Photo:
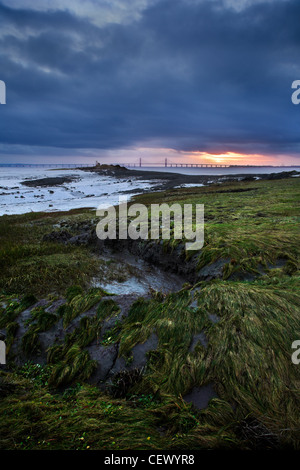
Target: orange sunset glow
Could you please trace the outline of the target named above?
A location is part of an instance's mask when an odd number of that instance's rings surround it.
[[[280,155],[266,155],[257,153],[249,154],[234,152],[227,152],[213,153],[197,151],[179,151],[174,149],[161,147],[157,148],[146,147],[142,147],[102,152],[97,152],[98,161],[105,161],[126,163],[130,162],[137,165],[139,164],[139,159],[141,159],[143,166],[163,166],[167,158],[168,165],[189,164],[236,165],[247,166],[245,165],[268,166],[282,166],[297,165],[299,162],[296,156]]]
[[[201,152],[192,152],[190,156],[191,161],[195,163],[227,164],[234,165],[275,165],[280,163],[276,162],[272,156],[267,156],[259,154],[250,154],[250,155],[232,152],[227,152],[219,154],[213,154]]]

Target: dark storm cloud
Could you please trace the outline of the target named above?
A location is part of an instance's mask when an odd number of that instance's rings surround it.
[[[0,143],[70,148],[120,148],[140,143],[154,141],[160,145],[180,150],[231,151],[254,153],[296,154],[300,149],[299,122],[299,108],[291,103],[291,82],[300,78],[299,54],[300,42],[300,0],[263,2],[239,11],[223,7],[221,2],[197,2],[189,0],[161,0],[143,12],[141,17],[130,24],[109,24],[99,27],[86,18],[64,11],[39,12],[30,10],[11,9],[0,3],[0,78],[7,84],[7,105],[1,107]]]

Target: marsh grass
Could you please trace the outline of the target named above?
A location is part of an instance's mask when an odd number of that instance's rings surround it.
[[[196,204],[204,204],[205,216],[205,243],[198,256],[198,270],[216,260],[229,258],[230,262],[224,267],[224,279],[237,272],[251,272],[255,274],[260,273],[260,268],[268,269],[269,265],[275,264],[278,259],[283,259],[287,260],[286,272],[290,274],[299,270],[299,247],[300,243],[299,216],[300,185],[296,178],[284,179],[285,180],[225,183],[221,186],[213,185],[207,187],[184,189],[175,189],[160,194],[156,193],[146,194],[135,197],[135,201],[148,205],[159,202],[163,196],[163,203]],[[166,249],[173,248],[181,242],[171,237],[170,241],[164,240]],[[194,256],[194,252],[187,253],[187,257]]]
[[[120,345],[119,350],[119,356],[128,354],[136,344],[145,342],[153,332],[158,336],[159,344],[157,350],[149,354],[149,366],[151,371],[147,375],[147,385],[151,384],[154,393],[158,390],[178,395],[191,387],[192,375],[188,372],[190,368],[189,359],[189,347],[195,334],[200,333],[208,324],[208,318],[205,312],[201,313],[196,309],[190,307],[191,297],[188,291],[183,291],[179,294],[172,294],[166,297],[164,302],[155,299],[147,300],[138,300],[132,307],[127,318],[123,324],[119,336]],[[201,361],[201,351],[199,351],[199,361]]]
[[[139,300],[133,306],[119,334],[120,354],[125,356],[136,344],[144,342],[154,331],[158,338],[158,348],[154,351],[150,351],[148,366],[142,385],[137,389],[141,392],[150,391],[162,397],[182,396],[195,386],[200,387],[208,383],[214,383],[221,399],[235,407],[237,419],[243,419],[249,415],[287,445],[299,446],[300,424],[298,411],[300,403],[300,393],[299,389],[300,371],[291,361],[291,343],[300,336],[300,308],[299,277],[284,276],[278,279],[268,278],[254,282],[239,282],[217,281],[200,284],[195,290],[169,295],[163,303],[152,300]],[[207,350],[199,343],[192,353],[189,348],[194,334],[204,331],[209,341]],[[213,324],[209,319],[210,314],[219,317],[219,322]],[[197,298],[197,308],[190,308],[190,301]]]
[[[82,349],[78,344],[74,343],[64,348],[57,350],[53,353],[53,348],[50,352],[50,358],[58,359],[58,363],[53,368],[52,373],[49,379],[49,384],[58,387],[67,384],[72,383],[75,379],[84,381],[88,379],[98,366],[97,362],[90,359],[90,357],[87,351]]]
[[[32,213],[15,216],[0,216],[0,267],[1,271],[0,288],[8,294],[18,292],[18,294],[25,293],[33,293],[37,295],[47,295],[51,292],[61,293],[65,292],[66,288],[78,283],[86,287],[99,270],[97,260],[90,250],[73,246],[43,241],[43,236],[53,230],[53,226],[63,220],[67,223],[73,223],[85,220],[91,220],[93,212],[85,210],[79,210],[63,213]]]
[[[92,374],[97,367],[97,362],[91,360],[88,351],[83,349],[95,340],[99,338],[103,322],[107,318],[113,317],[119,313],[120,309],[112,299],[105,299],[99,303],[104,292],[98,289],[92,289],[87,298],[83,296],[83,301],[75,304],[79,307],[77,311],[81,313],[87,309],[87,305],[91,306],[91,293],[93,296],[92,306],[99,302],[96,314],[90,317],[86,316],[82,317],[78,326],[73,332],[66,335],[63,344],[54,344],[48,351],[48,363],[53,365],[52,372],[48,382],[52,385],[59,386],[68,384],[78,380],[87,380]],[[77,299],[78,295],[71,298],[72,303]]]
[[[2,295],[1,297],[5,302],[5,307],[1,307],[0,310],[1,315],[0,318],[0,328],[4,328],[10,323],[14,321],[18,317],[20,313],[33,305],[37,300],[34,295],[29,294],[22,297],[20,301],[14,296],[8,296]]]
[[[91,288],[86,294],[80,293],[71,297],[69,295],[69,301],[64,305],[63,310],[63,325],[65,329],[73,319],[74,320],[79,314],[84,312],[88,310],[98,303],[99,303],[103,296],[108,294],[102,289],[100,288]]]
[[[60,319],[56,314],[47,312],[42,307],[38,307],[32,310],[31,317],[28,322],[27,322],[29,326],[23,336],[21,344],[22,350],[26,357],[29,357],[36,353],[38,353],[40,350],[39,334],[48,330]]]
[[[220,431],[218,427],[219,422],[215,417],[214,424],[207,423],[193,412],[190,405],[168,401],[161,403],[145,400],[139,405],[139,400],[127,401],[106,396],[93,387],[85,385],[68,390],[73,393],[52,394],[46,386],[35,386],[34,371],[27,376],[23,370],[22,374],[11,374],[3,379],[6,386],[12,385],[15,392],[3,398],[0,403],[1,418],[0,425],[0,449],[20,449],[51,450],[59,449],[72,450],[114,450],[196,449],[218,447],[233,448],[244,444],[234,436],[232,429]],[[226,422],[225,410],[219,410],[219,416]]]

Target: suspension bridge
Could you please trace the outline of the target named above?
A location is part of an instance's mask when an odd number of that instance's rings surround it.
[[[158,162],[148,162],[141,159],[140,157],[137,161],[123,165],[130,168],[139,167],[139,168],[146,167],[156,167],[175,168],[179,167],[184,168],[182,167],[189,168],[224,168],[250,166],[255,166],[253,165],[235,165],[216,163],[212,163],[178,162],[174,162],[166,158],[162,161]]]
[[[127,163],[121,162],[99,162],[97,161],[93,163],[24,163],[4,164],[0,164],[0,168],[7,167],[32,167],[66,169],[88,167],[93,167],[103,165],[117,165],[129,168],[157,167],[174,168],[237,168],[264,167],[285,168],[286,165],[236,165],[232,164],[210,163],[181,162],[175,162],[166,158],[162,161],[151,162],[140,158],[132,162]],[[289,165],[288,168],[299,168],[300,165]]]
[[[227,168],[239,165],[220,164],[208,163],[174,162],[166,158],[164,161],[160,161],[152,162],[140,158],[132,162],[127,163],[115,162],[100,162],[96,161],[95,163],[30,163],[25,164],[21,163],[3,165],[3,166],[24,167],[40,167],[68,169],[75,168],[87,167],[91,167],[103,165],[119,165],[128,168],[157,167],[161,167],[170,168],[174,167],[199,168],[197,167],[210,168],[214,167],[217,168]]]

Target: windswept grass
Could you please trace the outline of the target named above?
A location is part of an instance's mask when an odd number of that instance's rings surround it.
[[[22,375],[10,375],[0,379],[3,390],[13,386],[14,393],[2,398],[0,405],[1,418],[0,425],[0,449],[71,450],[123,450],[196,449],[217,447],[235,448],[239,445],[246,447],[234,434],[232,429],[219,430],[221,422],[228,424],[227,418],[233,419],[232,412],[221,403],[217,403],[213,406],[218,410],[213,419],[208,415],[201,417],[193,412],[190,405],[168,401],[159,404],[151,401],[126,401],[122,399],[114,399],[104,395],[96,389],[86,385],[67,390],[63,395],[52,394],[43,386],[35,386],[35,373],[29,375],[27,371],[22,371]]]
[[[143,382],[139,387],[140,391],[150,390],[163,396],[179,397],[195,386],[200,387],[208,383],[214,383],[220,398],[235,407],[237,418],[242,420],[249,416],[274,433],[282,443],[298,447],[299,443],[300,419],[297,411],[300,405],[300,392],[299,388],[300,370],[291,360],[292,351],[291,346],[294,340],[300,337],[300,308],[299,277],[292,278],[285,276],[279,279],[269,278],[251,283],[218,281],[204,283],[190,292],[184,291],[179,294],[168,296],[163,303],[152,300],[135,302],[119,334],[120,346],[120,355],[126,355],[136,344],[144,342],[153,331],[157,334],[159,341],[158,348],[150,353],[148,369]],[[200,343],[191,353],[189,346],[194,334],[204,330],[208,340],[207,350]],[[198,308],[189,307],[192,298],[197,298]],[[220,321],[213,324],[209,319],[212,314]]]
[[[18,294],[25,293],[33,293],[37,295],[47,295],[51,292],[63,293],[67,287],[78,284],[86,287],[94,275],[98,273],[98,263],[94,255],[86,248],[43,241],[43,236],[53,230],[53,225],[63,220],[73,222],[92,219],[93,213],[85,210],[62,213],[32,213],[15,216],[0,216],[0,268],[1,272],[0,283],[0,289],[8,294],[18,292]]]
[[[59,351],[59,357],[61,360],[55,366],[49,379],[49,384],[52,385],[59,386],[70,383],[75,380],[87,380],[95,370],[97,367],[97,362],[90,359],[90,357],[87,351],[82,349],[78,344],[74,343]],[[56,354],[53,354],[53,349],[50,353],[50,357],[57,356],[57,349],[55,352]]]
[[[292,351],[291,346],[294,340],[300,337],[300,304],[299,277],[292,280],[286,277],[281,280],[258,281],[251,284],[218,282],[204,288],[198,295],[198,304],[200,309],[220,316],[220,322],[212,325],[207,332],[209,345],[205,361],[207,369],[207,379],[220,385],[218,389],[222,398],[234,403],[240,415],[250,414],[279,436],[282,441],[299,447],[300,425],[298,410],[300,405],[300,392],[299,388],[300,370],[291,360]]]
[[[154,392],[161,391],[174,394],[176,396],[187,391],[191,387],[193,380],[189,370],[188,351],[194,335],[200,332],[209,325],[207,315],[190,306],[191,298],[188,291],[182,291],[181,294],[173,294],[168,296],[164,302],[157,300],[139,300],[132,307],[128,317],[122,326],[118,338],[120,342],[119,355],[126,356],[136,344],[145,342],[153,332],[158,335],[159,343],[158,349],[152,352],[149,358],[151,371],[147,378],[147,386],[151,386]],[[204,352],[199,348],[198,359],[200,363]]]
[[[135,198],[136,202],[143,203],[149,206],[153,203],[159,203],[163,195],[163,203],[196,204],[204,204],[205,218],[205,241],[203,249],[198,253],[198,270],[219,259],[230,259],[224,270],[225,280],[233,273],[251,272],[255,274],[260,273],[262,268],[266,271],[278,260],[286,259],[287,263],[285,269],[288,274],[296,272],[299,267],[300,233],[299,225],[300,217],[299,213],[300,187],[298,178],[290,178],[285,180],[240,182],[196,188],[171,190],[161,194],[154,193],[141,195]],[[175,247],[180,241],[172,239],[171,234],[171,241],[165,241],[166,246]],[[191,252],[186,255],[191,256],[195,252]]]
[[[65,304],[60,311],[63,316],[63,325],[65,329],[68,326],[70,322],[80,314],[88,310],[98,303],[99,303],[104,295],[108,295],[103,289],[97,288],[92,288],[86,294],[80,293],[71,297],[68,303]]]
[[[18,317],[20,313],[33,305],[38,300],[34,296],[29,294],[30,295],[26,295],[19,301],[13,296],[2,296],[2,299],[5,299],[5,306],[0,307],[0,328],[5,328],[8,324],[12,322]]]
[[[104,319],[115,316],[120,310],[118,306],[110,299],[105,299],[100,303],[94,316],[81,318],[79,325],[73,332],[66,335],[64,343],[60,344],[55,344],[48,350],[48,363],[53,364],[52,373],[49,379],[51,385],[59,386],[71,383],[75,380],[87,380],[92,374],[97,367],[97,362],[91,360],[88,352],[84,348],[89,345],[93,341],[99,337]],[[73,301],[78,297],[76,296],[71,300]],[[86,304],[81,302],[81,306]]]
[[[38,353],[40,349],[39,336],[40,333],[49,330],[59,319],[58,315],[45,311],[45,308],[41,307],[37,307],[31,311],[31,318],[27,322],[29,326],[22,338],[22,350],[25,356],[29,357],[36,353]]]

